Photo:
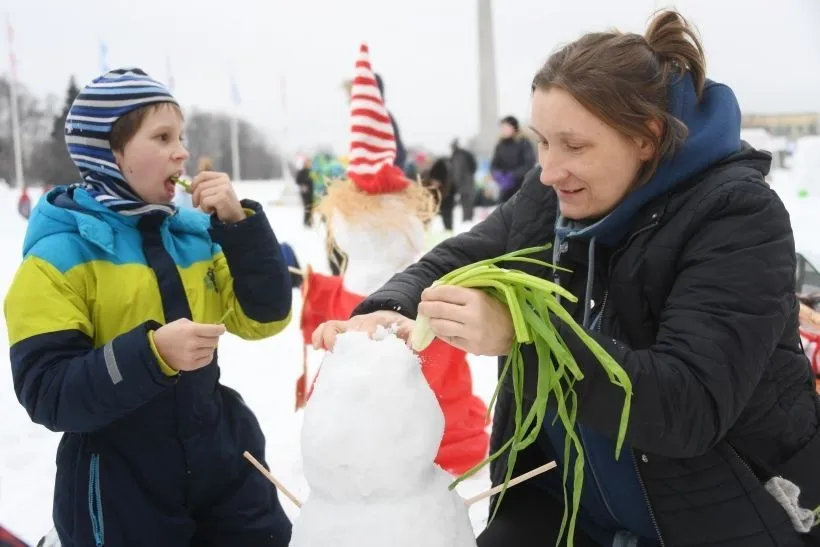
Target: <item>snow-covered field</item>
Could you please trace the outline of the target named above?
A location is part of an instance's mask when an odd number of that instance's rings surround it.
[[[307,498],[307,487],[302,474],[299,441],[302,413],[294,411],[294,385],[301,372],[302,345],[298,325],[295,320],[288,329],[274,338],[258,342],[246,342],[228,335],[219,347],[223,382],[240,391],[261,422],[268,441],[268,460],[274,474],[301,499]],[[8,359],[6,327],[0,315],[0,464],[0,523],[30,542],[34,542],[51,527],[51,511],[55,465],[54,461],[59,435],[31,423],[14,396]],[[241,196],[258,200],[266,207],[269,218],[280,240],[292,243],[303,265],[309,262],[319,271],[327,271],[321,233],[301,227],[301,209],[293,203],[291,189],[278,182],[239,183],[238,192]],[[798,182],[790,172],[773,172],[772,183],[790,210],[798,248],[820,256],[820,176],[814,185]],[[0,190],[0,255],[7,259],[0,267],[0,287],[4,295],[19,262],[26,222],[16,213],[17,194],[3,186]],[[494,388],[496,367],[494,359],[472,357],[471,361],[475,392],[488,401]],[[461,485],[460,490],[465,497],[487,488],[489,482],[486,473]],[[471,507],[470,514],[475,530],[480,532],[486,521],[487,506],[485,501]],[[286,511],[294,518],[298,510],[283,497],[282,502]],[[321,354],[311,352],[311,370],[315,371],[321,359]],[[299,296],[295,299],[294,316],[299,316]],[[441,232],[441,223],[437,218],[434,231]],[[799,197],[801,189],[808,189],[808,197]]]
[[[792,225],[795,237],[795,243],[797,251],[816,257],[820,257],[820,171],[815,172],[813,180],[807,181],[797,176],[790,171],[783,170],[772,173],[772,185],[783,201],[791,216]],[[820,268],[820,263],[814,265]]]

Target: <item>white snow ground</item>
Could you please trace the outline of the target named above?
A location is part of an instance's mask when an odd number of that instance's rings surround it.
[[[267,439],[267,458],[273,473],[301,499],[307,498],[307,486],[302,475],[299,438],[302,414],[294,411],[295,381],[301,373],[301,339],[297,320],[282,333],[270,339],[257,342],[245,342],[228,334],[219,348],[223,382],[238,390],[258,416]],[[50,529],[54,474],[56,469],[54,461],[59,435],[32,423],[14,395],[8,359],[7,335],[4,319],[0,313],[0,523],[29,542],[35,542]],[[240,196],[258,200],[266,207],[269,218],[279,238],[293,245],[303,266],[308,261],[319,271],[327,271],[323,248],[323,239],[318,231],[304,229],[301,224],[301,209],[295,205],[281,205],[283,188],[286,202],[291,189],[279,183],[254,182],[237,184]],[[790,211],[798,249],[820,256],[820,172],[813,181],[799,181],[791,171],[777,171],[772,174],[772,183]],[[0,187],[0,255],[7,258],[0,266],[0,296],[4,296],[19,263],[26,223],[16,212],[17,192],[8,190],[4,185]],[[470,356],[475,392],[488,402],[495,385],[495,359]],[[465,498],[490,487],[486,472],[462,484],[459,489]],[[487,501],[471,506],[470,516],[477,533],[486,525]],[[285,511],[293,518],[299,512],[284,496],[280,496]],[[312,374],[321,360],[321,354],[312,351],[310,361]],[[299,317],[299,297],[295,292],[294,316]],[[797,193],[801,188],[809,191],[808,197],[800,198]],[[436,219],[435,231],[442,232],[441,219]]]
[[[282,333],[265,341],[247,342],[226,334],[220,345],[221,381],[239,391],[257,415],[267,439],[267,458],[273,474],[300,499],[306,499],[308,490],[302,471],[299,441],[302,413],[294,411],[295,383],[301,373],[302,345],[297,319]],[[50,529],[56,450],[60,435],[32,423],[15,397],[8,358],[8,342],[4,317],[0,313],[0,524],[33,544]],[[277,204],[283,188],[279,182],[237,184],[239,196],[259,200],[266,208],[270,220],[279,239],[293,245],[303,266],[308,262],[318,271],[328,272],[323,249],[323,238],[318,230],[306,230],[301,225],[301,207]],[[16,212],[17,193],[2,185],[0,189],[0,255],[6,259],[0,266],[0,298],[4,296],[19,264],[26,223]],[[475,392],[488,402],[495,385],[495,359],[471,357]],[[486,471],[458,487],[465,498],[490,488]],[[471,507],[470,515],[477,532],[484,528],[487,514],[487,501]],[[299,511],[284,496],[280,496],[281,504],[292,519]],[[310,351],[311,374],[315,373],[321,360],[321,353]],[[298,319],[300,312],[300,294],[295,290],[293,315]],[[434,229],[441,233],[443,229],[438,218]]]
[[[791,171],[785,170],[777,170],[772,173],[772,186],[777,192],[790,214],[795,238],[795,244],[797,251],[815,257],[820,257],[820,170],[814,172],[813,179],[807,180]],[[801,192],[807,193],[806,197],[801,197]],[[814,264],[815,267],[820,267],[820,264]]]

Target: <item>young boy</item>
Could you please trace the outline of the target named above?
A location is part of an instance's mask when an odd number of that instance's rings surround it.
[[[264,459],[264,440],[259,424],[237,393],[219,384],[216,346],[226,330],[246,339],[261,339],[279,333],[290,321],[291,285],[279,245],[259,203],[237,199],[227,174],[201,171],[192,182],[193,205],[205,212],[173,206],[174,182],[189,155],[182,143],[183,117],[170,91],[138,69],[119,69],[97,78],[84,89],[72,106],[66,122],[66,140],[71,157],[83,175],[83,182],[49,192],[32,214],[24,243],[24,258],[5,300],[15,392],[34,422],[64,433],[58,449],[53,517],[63,547],[287,546],[291,527],[269,482],[241,458],[244,449]]]

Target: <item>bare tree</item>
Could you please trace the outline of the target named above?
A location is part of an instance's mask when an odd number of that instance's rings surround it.
[[[207,156],[212,160],[214,169],[231,173],[230,116],[195,110],[186,117],[186,142],[191,157],[187,166],[189,173],[195,173],[198,159],[203,156]],[[279,178],[283,175],[280,157],[258,129],[246,120],[239,120],[239,144],[240,170],[244,179],[262,179]]]
[[[80,180],[80,175],[67,152],[64,133],[65,121],[70,108],[80,91],[73,77],[68,84],[62,108],[58,110],[56,97],[50,96],[42,100],[34,96],[23,86],[19,86],[18,91],[21,140],[26,180],[28,184],[69,184]],[[210,157],[215,169],[231,173],[230,119],[227,115],[195,110],[187,116],[187,146],[191,155],[188,167],[188,172],[195,173],[198,160],[202,155]],[[283,173],[280,157],[258,128],[246,120],[240,120],[239,135],[239,152],[243,179],[259,179],[280,178]],[[0,76],[0,178],[11,184],[14,179],[13,141],[11,132],[10,89],[8,80]]]
[[[71,159],[66,148],[64,129],[67,116],[71,106],[79,93],[79,89],[73,77],[69,82],[62,110],[58,115],[54,115],[54,108],[48,119],[50,123],[47,138],[40,140],[34,149],[29,162],[29,168],[32,178],[42,181],[43,183],[56,185],[69,184],[77,181],[81,178],[79,172]]]
[[[20,124],[20,137],[23,160],[25,167],[25,177],[27,181],[37,180],[37,174],[30,172],[31,163],[39,146],[48,139],[50,119],[52,115],[53,99],[48,98],[43,102],[29,92],[24,86],[18,84],[17,94],[18,100],[18,112]],[[0,179],[4,179],[11,184],[15,180],[10,94],[10,84],[6,78],[0,76]]]

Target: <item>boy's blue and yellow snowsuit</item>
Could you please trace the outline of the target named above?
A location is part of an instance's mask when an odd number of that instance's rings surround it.
[[[270,483],[241,457],[246,449],[263,460],[265,442],[258,422],[237,393],[219,384],[218,360],[197,371],[177,374],[160,359],[149,332],[183,316],[200,323],[217,323],[228,308],[235,310],[225,321],[228,331],[247,339],[259,339],[279,333],[290,320],[291,285],[279,244],[259,204],[243,200],[249,218],[229,226],[187,207],[170,216],[123,216],[98,203],[84,189],[59,187],[43,197],[31,216],[24,246],[24,260],[7,295],[5,305],[15,392],[34,422],[64,433],[58,449],[53,516],[63,547],[287,546],[291,529]]]

